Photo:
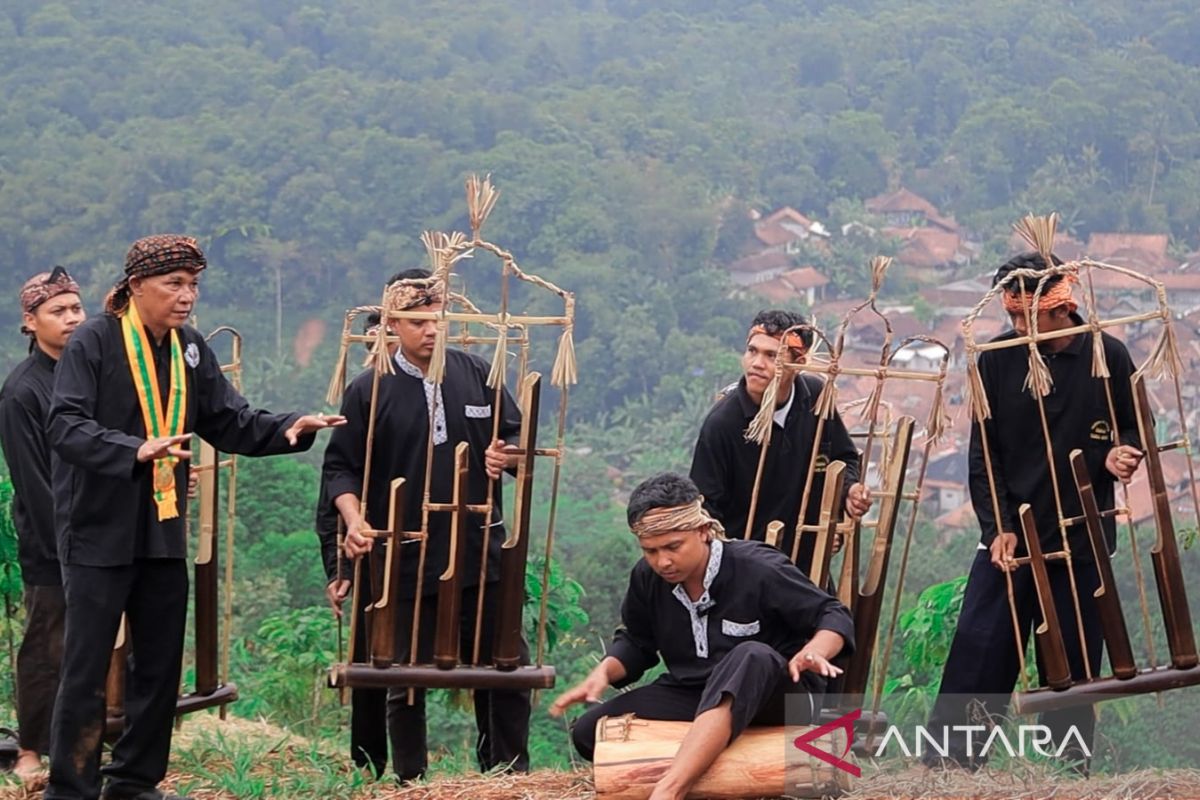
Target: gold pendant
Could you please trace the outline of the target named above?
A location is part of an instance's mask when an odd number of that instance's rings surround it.
[[[173,464],[167,459],[162,459],[156,463],[154,474],[154,490],[157,492],[164,492],[171,488],[174,484],[174,477]]]

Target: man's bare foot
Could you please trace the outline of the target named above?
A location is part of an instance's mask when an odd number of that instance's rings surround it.
[[[39,754],[33,751],[23,749],[19,751],[18,758],[13,770],[14,774],[27,784],[36,782],[46,776],[46,771],[43,766]]]

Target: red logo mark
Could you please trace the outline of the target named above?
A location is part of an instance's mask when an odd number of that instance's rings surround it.
[[[861,716],[861,709],[857,709],[833,721],[807,731],[794,740],[794,746],[800,750],[856,777],[861,777],[861,770],[859,766],[844,760],[849,751],[854,738],[854,724]],[[813,744],[821,735],[843,728],[846,732],[846,748],[839,756],[826,752]]]

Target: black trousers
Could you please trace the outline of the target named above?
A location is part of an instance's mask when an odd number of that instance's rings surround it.
[[[702,713],[718,706],[728,694],[731,699],[732,728],[730,743],[750,725],[808,724],[819,714],[821,682],[810,673],[803,673],[800,683],[793,683],[787,671],[787,659],[768,645],[758,642],[746,642],[735,647],[713,669],[704,686],[684,686],[677,683],[667,674],[648,685],[630,690],[589,709],[575,721],[572,730],[573,744],[582,757],[590,761],[594,755],[597,722],[603,717],[633,713],[644,719],[691,722]],[[810,701],[807,705],[808,713],[795,719],[784,719],[788,694],[807,694]]]
[[[388,756],[387,689],[360,689],[351,689],[350,745],[353,762],[357,767],[369,767],[376,778],[386,773]],[[367,622],[364,609],[373,602],[368,581],[364,579],[360,592],[360,606],[355,611],[357,618],[355,652],[361,661],[367,647]]]
[[[474,711],[477,729],[476,756],[481,771],[487,772],[499,766],[523,773],[529,770],[528,741],[531,704],[529,690],[497,690],[474,690]],[[388,689],[387,710],[395,773],[402,781],[422,777],[427,767],[425,690],[412,690],[412,703],[408,703],[409,689],[401,687]],[[473,587],[463,591],[461,609],[460,662],[469,664],[473,652],[478,589]],[[427,596],[422,599],[419,626],[418,663],[432,663],[437,604],[437,596]],[[480,664],[490,663],[499,583],[486,584],[480,651]],[[398,625],[396,648],[396,663],[407,663],[410,654],[413,599],[400,601],[397,607]],[[523,641],[520,650],[521,664],[529,664],[529,645]]]
[[[23,638],[17,655],[16,698],[20,748],[44,755],[49,753],[52,712],[58,689],[63,650],[65,607],[64,591],[61,585],[24,585],[24,604],[26,611],[26,620]]]
[[[1019,679],[1020,663],[1016,647],[1005,576],[990,563],[990,551],[978,550],[969,576],[960,617],[944,669],[941,686],[927,728],[940,743],[944,726],[973,724],[965,698],[978,697],[987,714],[1001,716],[1007,713],[1007,699]],[[1086,675],[1068,572],[1061,563],[1048,563],[1047,567],[1072,677],[1076,680],[1085,679]],[[1092,594],[1100,583],[1094,564],[1089,562],[1073,562],[1088,659],[1094,677],[1099,673],[1104,636]],[[1031,625],[1041,625],[1042,616],[1030,568],[1026,565],[1012,573],[1020,640],[1028,643]],[[1095,712],[1091,705],[1043,713],[1039,722],[1052,730],[1055,749],[1074,725],[1090,750],[1095,726]],[[950,731],[949,760],[974,769],[987,760],[979,755],[968,756],[966,734]],[[1064,760],[1080,763],[1086,771],[1085,755],[1076,748],[1063,753]],[[1044,667],[1040,651],[1036,654],[1039,683],[1044,685]],[[931,766],[942,758],[926,749],[923,758]]]
[[[125,729],[113,748],[111,762],[104,769],[106,795],[126,796],[153,789],[166,775],[179,685],[188,597],[188,571],[185,559],[144,559],[127,566],[99,567],[64,565],[66,624],[62,678],[54,711],[49,784],[44,796],[48,800],[93,800],[101,794],[100,756],[106,718],[105,687],[110,658],[122,612],[127,614],[131,647],[125,686]]]

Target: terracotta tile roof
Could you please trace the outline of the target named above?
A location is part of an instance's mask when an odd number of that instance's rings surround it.
[[[929,201],[906,188],[902,187],[894,192],[879,195],[865,201],[865,208],[869,213],[884,215],[895,213],[918,213],[924,216],[927,221],[950,232],[956,232],[959,226],[953,218],[943,217],[937,207]]]
[[[775,247],[806,238],[813,225],[813,221],[791,207],[786,206],[755,222],[755,234],[760,241],[769,246]]]
[[[882,234],[901,239],[901,247],[895,259],[900,263],[916,267],[933,268],[953,263],[958,252],[961,240],[958,234],[930,227],[915,227],[911,228],[884,228]]]
[[[752,292],[772,302],[781,303],[789,302],[793,303],[799,300],[807,301],[806,291],[828,285],[829,279],[814,268],[810,266],[792,270],[768,281],[754,284],[749,287]]]
[[[829,283],[829,278],[813,267],[807,266],[783,273],[779,279],[791,285],[797,290],[802,290],[824,286]]]
[[[791,256],[785,253],[776,251],[766,251],[739,259],[728,266],[730,272],[757,273],[780,269],[784,269],[792,266],[794,262]]]

